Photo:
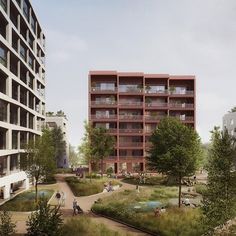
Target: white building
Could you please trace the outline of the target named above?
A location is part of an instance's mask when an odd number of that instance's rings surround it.
[[[231,134],[231,135],[236,137],[236,112],[230,112],[226,114],[223,117],[223,128],[226,128],[227,129],[229,134]]]
[[[19,169],[19,163],[21,155],[24,151],[24,145],[30,140],[34,140],[36,136],[41,135],[41,127],[45,120],[45,100],[44,96],[45,86],[45,37],[29,0],[0,0],[0,198],[9,199],[11,193],[21,188],[29,188],[29,181],[25,173]]]
[[[64,113],[60,114],[59,113],[55,114],[47,113],[46,118],[46,125],[51,129],[55,127],[60,127],[63,133],[65,144],[66,142],[66,148],[64,151],[64,152],[63,156],[60,157],[57,163],[58,168],[68,168],[69,164],[69,146],[68,131],[67,129],[68,125],[68,121]]]

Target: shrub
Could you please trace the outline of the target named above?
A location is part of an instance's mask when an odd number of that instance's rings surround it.
[[[207,188],[205,184],[201,184],[199,183],[195,185],[195,189],[197,193],[202,194],[204,194],[207,190]]]
[[[67,220],[67,221],[63,226],[61,232],[63,236],[78,236],[76,235],[85,236],[93,235],[100,236],[119,236],[121,235],[117,232],[109,230],[105,225],[101,224],[96,224],[91,221],[92,220],[87,217],[79,217],[81,218],[74,219],[74,218]]]
[[[62,213],[59,212],[59,206],[51,208],[50,205],[47,205],[47,200],[45,199],[40,199],[39,203],[37,207],[38,211],[32,213],[29,219],[26,223],[27,227],[28,226],[26,235],[30,236],[41,235],[45,235],[56,236],[61,235],[61,227],[63,223],[62,217]]]
[[[0,236],[6,236],[11,235],[15,233],[15,229],[16,225],[11,221],[11,215],[6,211],[4,211],[0,213]]]
[[[58,174],[64,174],[69,173],[73,173],[73,172],[72,168],[58,168],[58,170],[57,168],[55,172]]]

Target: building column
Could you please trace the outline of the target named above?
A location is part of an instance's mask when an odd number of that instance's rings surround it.
[[[9,156],[11,155],[7,156],[7,173],[5,174],[10,175],[10,166],[11,156]]]
[[[4,199],[9,199],[10,197],[10,184],[6,184],[4,187],[3,194],[4,192],[4,197],[3,195]]]

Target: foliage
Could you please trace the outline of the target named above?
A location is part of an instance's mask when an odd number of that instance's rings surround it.
[[[236,107],[234,107],[228,112],[231,113],[236,112]]]
[[[69,145],[69,165],[71,168],[76,167],[79,163],[79,159],[78,155],[75,151],[75,148],[71,145]]]
[[[81,180],[75,177],[68,177],[65,179],[75,196],[87,196],[99,193],[103,191],[104,189],[104,184],[105,184],[107,180],[105,179],[94,179],[91,181],[86,180]],[[111,183],[113,185],[118,185],[119,183],[118,181],[112,180]]]
[[[140,182],[139,177],[133,177],[125,178],[122,180],[123,182],[135,185],[150,185],[151,186],[162,184],[165,180],[166,179],[160,176],[151,176],[153,177],[148,177],[145,179],[145,183],[141,183],[141,184],[139,182],[139,180]]]
[[[206,184],[201,183],[197,183],[194,187],[196,192],[200,194],[204,194],[207,190],[207,188]]]
[[[91,167],[91,162],[92,163],[97,163],[98,161],[102,162],[100,163],[101,169],[101,173],[103,176],[103,162],[104,158],[108,157],[114,149],[114,137],[110,136],[105,128],[95,128],[90,124],[85,122],[85,133],[83,138],[82,143],[79,147],[79,151],[80,155],[82,155],[87,164]],[[90,173],[91,173],[91,169],[90,167],[89,172]]]
[[[179,208],[181,203],[181,184],[183,176],[188,176],[193,175],[196,169],[197,159],[201,153],[200,148],[200,139],[197,133],[191,128],[183,124],[178,120],[174,118],[169,117],[161,120],[161,121],[157,128],[151,137],[152,147],[150,150],[150,155],[147,157],[148,165],[153,169],[170,176],[174,176],[178,178],[179,188]]]
[[[38,206],[38,211],[32,213],[29,219],[26,223],[27,227],[28,226],[27,230],[27,234],[28,236],[43,235],[56,236],[61,235],[61,227],[63,223],[62,217],[62,213],[59,212],[59,206],[53,207],[53,208],[49,205],[48,205],[46,200],[44,199],[40,199]]]
[[[0,206],[0,210],[14,211],[25,212],[32,211],[36,210],[36,207],[37,205],[34,200],[35,198],[35,191],[26,191],[18,195],[14,198],[8,201],[2,205]],[[44,198],[49,199],[50,199],[54,191],[52,190],[46,189],[42,189],[38,191],[39,195],[40,196],[44,196]]]
[[[68,174],[73,173],[73,170],[70,168],[57,168],[55,172],[55,173],[60,174]]]
[[[37,137],[35,141],[36,142],[29,142],[26,146],[25,153],[26,154],[21,156],[20,163],[21,169],[23,169],[27,174],[29,178],[34,179],[35,189],[36,193],[35,198],[36,203],[38,199],[38,184],[42,179],[46,178],[51,175],[51,174],[55,168],[55,162],[54,160],[55,152],[53,144],[52,134],[49,130],[45,129],[41,137]]]
[[[58,167],[60,167],[62,161],[61,161],[64,155],[64,153],[66,149],[66,142],[65,142],[63,133],[61,127],[57,126],[51,130],[53,143],[54,148],[55,152],[55,159]]]
[[[209,162],[207,167],[208,173],[207,191],[203,194],[203,209],[205,216],[205,221],[207,226],[211,229],[216,226],[224,224],[228,220],[236,215],[235,208],[236,210],[236,174],[234,165],[236,152],[235,149],[235,140],[229,135],[227,130],[221,131],[216,126],[212,132],[212,146],[210,152]]]
[[[129,207],[133,206],[140,201],[149,201],[150,199],[154,200],[161,200],[161,203],[165,199],[169,197],[171,198],[177,194],[177,188],[167,188],[163,187],[162,191],[157,188],[156,187],[155,191],[145,188],[145,190],[141,190],[139,194],[135,191],[130,191],[130,190],[118,193],[115,193],[111,196],[102,199],[97,203],[92,206],[92,208],[95,212],[117,219],[142,229],[148,230],[154,234],[166,236],[180,235],[187,236],[191,235],[195,236],[202,235],[204,229],[203,228],[200,221],[202,214],[200,209],[185,208],[167,207],[166,212],[162,214],[158,217],[154,217],[154,211],[138,212]],[[156,193],[155,197],[151,195],[154,194]]]
[[[120,236],[121,234],[117,232],[109,230],[105,225],[101,224],[96,224],[93,222],[92,222],[90,218],[86,217],[82,217],[75,219],[73,218],[66,221],[62,228],[62,235],[65,236],[77,236],[79,231],[79,235],[82,236],[92,235],[101,236]]]
[[[0,236],[6,236],[11,235],[15,233],[15,230],[16,224],[12,222],[11,217],[11,216],[8,212],[4,210],[3,212],[0,212]]]
[[[106,174],[109,175],[113,174],[114,172],[113,168],[111,167],[110,167],[106,170]]]
[[[202,144],[201,147],[201,155],[198,156],[197,163],[197,169],[205,169],[208,161],[209,152],[210,144],[206,143],[204,144]]]

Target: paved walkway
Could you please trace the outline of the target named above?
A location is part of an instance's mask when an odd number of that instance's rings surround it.
[[[74,195],[69,187],[64,180],[65,176],[70,176],[72,175],[67,175],[57,174],[56,177],[57,181],[60,191],[63,191],[66,195],[65,205],[62,209],[64,215],[67,216],[72,216],[72,205],[74,198],[76,198],[77,201],[79,205],[88,216],[92,218],[92,220],[96,222],[97,223],[101,223],[105,224],[108,228],[122,233],[137,236],[144,236],[148,234],[146,234],[137,230],[119,223],[108,219],[103,217],[97,216],[93,214],[92,215],[90,210],[95,201],[99,198],[104,198],[102,197],[108,196],[112,194],[112,192],[104,193],[99,193],[94,195],[82,197],[76,197]],[[119,189],[115,192],[122,191],[125,189],[135,189],[135,186],[130,184],[122,183],[122,187]],[[78,217],[80,216],[76,216],[74,217]]]

